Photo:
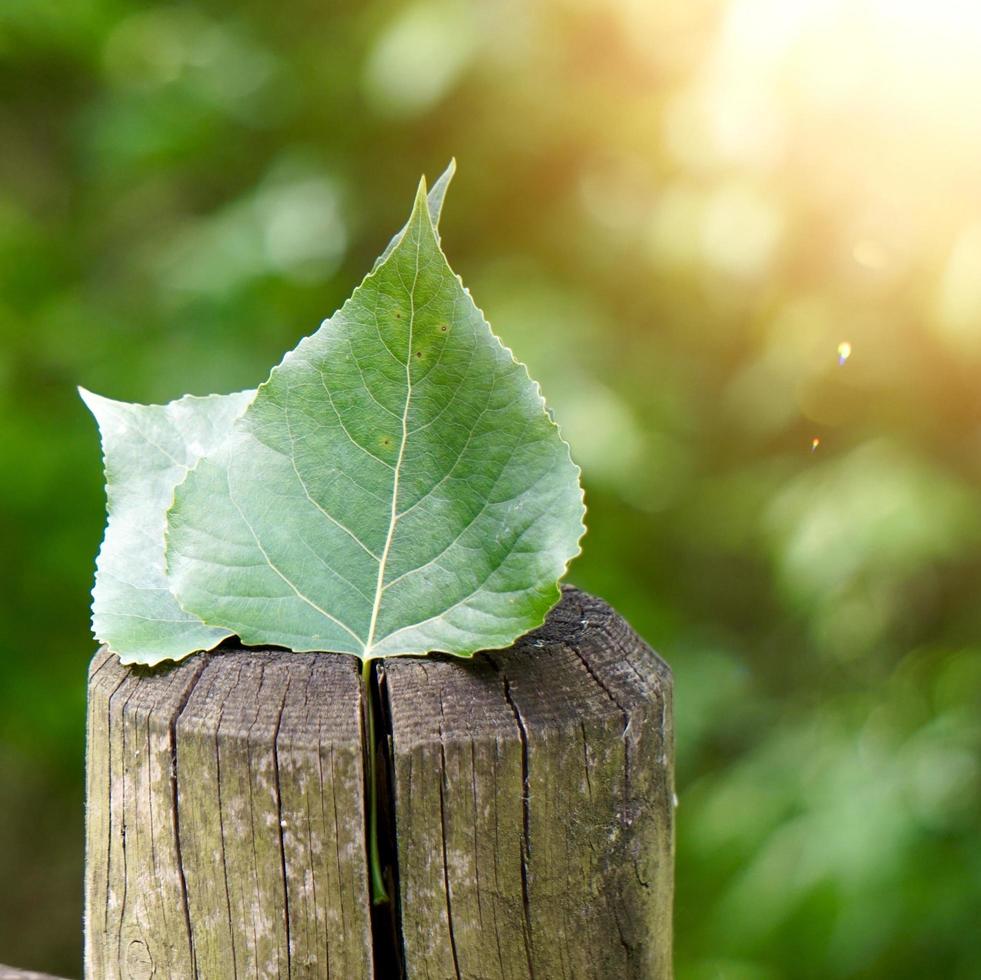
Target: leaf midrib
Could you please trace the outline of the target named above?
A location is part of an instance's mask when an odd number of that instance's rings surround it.
[[[412,392],[412,381],[411,372],[415,307],[415,293],[419,274],[421,243],[422,235],[417,230],[416,237],[415,264],[413,280],[409,293],[410,307],[408,325],[408,340],[406,348],[406,396],[401,419],[402,434],[398,453],[394,467],[390,519],[386,539],[380,560],[367,641],[364,647],[364,659],[370,659],[375,637],[378,617],[384,591],[384,580],[387,563],[396,526],[399,518],[398,507],[398,498],[401,469],[408,436],[408,418]]]

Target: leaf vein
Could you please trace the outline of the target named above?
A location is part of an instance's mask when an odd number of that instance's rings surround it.
[[[289,577],[274,564],[260,541],[258,536],[242,510],[234,498],[230,483],[227,483],[229,500],[240,516],[254,539],[256,546],[262,554],[269,568],[287,584],[298,597],[316,611],[348,633],[356,642],[363,645],[363,641],[353,630],[340,620],[329,613],[302,592]]]

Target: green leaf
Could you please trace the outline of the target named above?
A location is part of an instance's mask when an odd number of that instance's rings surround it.
[[[120,655],[123,662],[153,664],[165,659],[178,659],[196,650],[209,649],[231,634],[229,629],[204,625],[199,618],[183,610],[171,593],[164,566],[165,513],[172,502],[175,488],[201,456],[218,448],[230,432],[232,423],[256,394],[255,389],[226,396],[186,397],[165,405],[140,405],[111,400],[80,388],[79,393],[99,423],[106,471],[109,520],[97,563],[92,620],[94,636]],[[456,170],[453,159],[427,196],[433,223],[438,223],[447,187]],[[389,254],[403,232],[394,237],[383,255]]]
[[[93,632],[127,663],[156,663],[164,659],[177,659],[194,650],[210,649],[230,634],[227,629],[204,625],[197,617],[181,609],[169,588],[164,565],[165,516],[177,485],[201,457],[216,448],[227,436],[233,422],[255,395],[255,391],[201,398],[189,396],[165,405],[140,405],[114,401],[79,388],[81,396],[99,423],[105,465],[109,516],[105,537],[99,554],[93,600]]]
[[[170,585],[181,606],[213,628],[237,633],[245,644],[352,653],[364,659],[439,651],[466,657],[481,649],[502,647],[541,622],[559,597],[558,580],[578,550],[584,510],[577,469],[528,372],[497,339],[440,250],[423,182],[406,228],[347,303],[277,366],[220,447],[201,460],[179,487],[169,513],[166,554]]]
[[[447,190],[456,170],[456,162],[454,157],[430,190],[427,196],[428,207],[436,234],[437,240],[439,239],[438,229]],[[407,226],[403,226],[392,238],[382,253],[376,260],[372,268],[372,273],[384,262],[395,248],[405,233]]]

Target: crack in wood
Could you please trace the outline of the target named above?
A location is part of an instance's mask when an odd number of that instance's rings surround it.
[[[285,822],[283,818],[283,809],[280,770],[278,741],[290,685],[290,679],[288,674],[286,684],[276,720],[272,738],[272,752],[276,805],[281,866],[286,939],[287,977],[292,977],[291,924],[288,880],[286,866],[285,839]]]
[[[509,649],[461,659],[440,656],[379,661],[364,692],[353,658],[227,649],[174,668],[152,671],[122,667],[114,657],[96,657],[90,676],[89,803],[87,814],[86,955],[90,974],[104,980],[132,980],[148,971],[212,980],[267,976],[352,980],[531,980],[548,977],[582,980],[670,980],[673,840],[671,682],[668,669],[609,606],[568,588],[545,624]],[[376,709],[378,832],[392,901],[372,910],[367,867],[370,789],[364,713],[370,697]]]
[[[443,876],[446,911],[450,945],[456,978],[460,980],[461,976],[454,927],[454,922],[447,850],[447,825],[446,818],[445,797],[447,778],[447,769],[445,745],[443,729],[444,715],[441,693],[439,698],[440,706],[439,736],[441,771],[439,783],[439,803],[442,846]]]
[[[182,849],[179,809],[178,754],[177,725],[206,666],[206,658],[200,655],[190,684],[179,701],[168,725],[168,733],[170,753],[170,775],[172,806],[172,824],[182,909],[186,928],[193,974],[194,979],[198,977],[198,971],[187,885]]]
[[[233,978],[238,978],[235,934],[231,910],[231,895],[228,876],[228,865],[225,848],[225,834],[221,787],[222,783],[221,771],[220,734],[225,707],[224,699],[219,706],[216,723],[214,729],[214,751],[215,755],[217,807],[221,861],[225,890],[225,900],[231,949],[231,958],[232,974]]]
[[[121,818],[121,825],[119,837],[122,862],[122,895],[119,907],[119,918],[120,926],[118,934],[117,947],[118,962],[122,965],[125,961],[123,947],[125,932],[124,926],[127,907],[129,875],[128,866],[126,805],[129,769],[126,749],[127,745],[125,718],[126,709],[137,690],[137,684],[131,683],[125,699],[119,710],[120,719],[124,722],[122,730],[120,775],[121,779],[123,800],[120,808]],[[110,704],[110,715],[114,709],[114,697]]]
[[[528,737],[524,722],[512,695],[510,683],[506,673],[495,658],[491,657],[490,660],[501,674],[505,699],[513,713],[519,734],[521,746],[522,812],[523,823],[521,853],[521,884],[524,925],[523,931],[529,978],[534,978],[534,969],[532,951],[533,940],[529,876],[529,865],[531,858],[530,807],[531,803],[529,769],[529,754]]]
[[[385,868],[389,897],[389,902],[371,908],[371,928],[374,957],[374,973],[376,980],[392,980],[406,976],[401,937],[400,900],[395,838],[396,816],[393,805],[394,795],[391,779],[392,771],[392,729],[385,688],[385,667],[383,659],[375,662],[367,697],[373,698],[376,736],[375,800],[378,808],[376,829],[379,836],[379,853]],[[367,810],[371,796],[367,783],[371,770],[370,766],[365,766],[365,829],[366,843],[371,832],[369,815]]]
[[[105,814],[107,825],[107,833],[105,843],[105,881],[103,914],[104,934],[109,936],[109,897],[112,879],[112,846],[114,838],[113,826],[111,745],[113,729],[112,720],[112,705],[114,697],[126,680],[125,673],[120,678],[106,698],[105,727],[105,760],[108,771],[105,783]],[[86,951],[87,969],[97,969],[96,965],[91,962],[96,952],[92,947],[90,931],[92,913],[98,910],[88,906],[85,911]],[[93,679],[112,658],[107,651],[106,658],[93,673]],[[93,864],[92,860],[95,842],[90,840],[88,844],[88,860]],[[87,819],[91,816],[94,801],[90,798],[87,802]],[[94,760],[89,758],[87,765],[90,776]],[[98,966],[103,967],[103,958],[99,957]],[[90,731],[89,742],[93,740]]]

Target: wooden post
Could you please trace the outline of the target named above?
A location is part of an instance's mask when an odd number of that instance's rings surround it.
[[[670,979],[673,847],[671,678],[667,667],[605,603],[569,588],[545,625],[509,649],[464,660],[392,658],[379,670],[383,760],[391,783],[380,788],[397,886],[392,916],[371,912],[367,870],[363,702],[356,661],[339,655],[233,650],[200,656],[156,670],[122,667],[111,654],[97,654],[90,671],[85,952],[89,980],[252,977],[466,980],[666,980]]]
[[[372,955],[363,841],[364,813],[360,680],[354,661],[345,657],[250,651],[203,655],[157,670],[121,667],[116,657],[100,653],[92,663],[89,686],[85,961],[89,980],[306,976],[371,977]]]
[[[669,669],[605,603],[569,589],[546,624],[505,652],[482,655],[464,666],[449,660],[393,660],[385,664],[385,684],[392,728],[402,927],[408,977],[555,978],[610,980],[671,977],[671,909],[673,886],[673,815],[671,685]]]

